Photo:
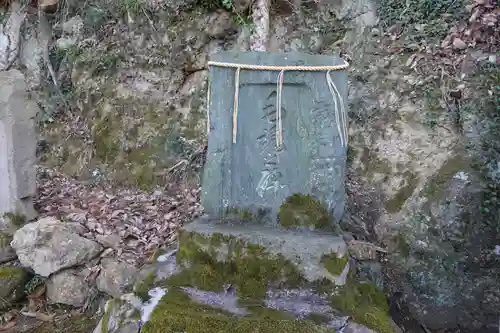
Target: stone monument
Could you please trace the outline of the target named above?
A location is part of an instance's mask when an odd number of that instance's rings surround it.
[[[344,66],[344,60],[335,57],[292,53],[254,53],[237,54],[223,53],[214,56],[215,63],[274,65],[275,70],[263,70],[217,66],[211,66],[210,71],[211,91],[210,90],[208,156],[204,174],[202,203],[207,214],[214,216],[222,216],[229,210],[269,211],[270,222],[275,224],[278,209],[285,199],[296,193],[314,195],[332,214],[333,220],[339,221],[344,209],[344,180],[347,145],[347,118],[346,113],[347,87],[347,75],[345,70],[333,70]],[[313,68],[325,68],[325,70],[307,70]]]
[[[333,227],[344,211],[344,178],[347,144],[347,119],[346,115],[347,85],[346,63],[337,57],[289,53],[234,53],[224,52],[214,56],[210,63],[209,100],[209,143],[203,183],[203,204],[207,215],[184,226],[179,233],[179,244],[176,255],[177,270],[164,283],[168,291],[143,328],[143,333],[170,332],[227,332],[260,333],[367,332],[392,333],[395,329],[389,317],[386,298],[374,285],[356,281],[354,265],[349,258],[346,244]]]
[[[31,100],[22,73],[16,70],[0,72],[0,226],[1,230],[11,229],[13,224],[35,218],[37,214],[33,206],[33,198],[36,192],[36,147],[37,139],[35,129],[35,119],[38,108],[34,100]]]

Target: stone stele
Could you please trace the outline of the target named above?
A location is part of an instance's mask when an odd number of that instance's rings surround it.
[[[33,206],[32,199],[36,191],[36,150],[37,138],[35,130],[35,119],[38,109],[35,101],[31,99],[27,90],[24,77],[17,69],[4,72],[0,72],[0,227],[3,231],[9,227],[9,220],[21,217],[27,221],[37,216]]]
[[[210,67],[208,155],[204,171],[202,201],[206,213],[216,218],[225,215],[228,210],[248,210],[266,212],[270,224],[276,224],[276,214],[284,200],[293,194],[310,194],[320,201],[331,213],[334,221],[338,221],[344,212],[344,177],[346,162],[346,130],[347,70],[315,71],[285,70],[264,70],[227,68],[215,65]],[[213,56],[212,61],[240,64],[286,66],[328,66],[345,64],[342,59],[331,56],[312,55],[300,53],[269,53],[257,52],[241,53],[223,52]],[[277,121],[277,112],[279,105],[281,110],[281,122]],[[281,134],[282,144],[277,147],[276,138]],[[333,86],[329,85],[327,75],[332,79]],[[281,132],[275,129],[281,123]],[[235,107],[237,114],[235,123]]]

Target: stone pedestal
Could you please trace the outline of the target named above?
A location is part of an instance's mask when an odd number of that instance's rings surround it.
[[[17,221],[33,219],[36,215],[32,200],[36,192],[36,148],[37,138],[35,130],[35,119],[38,108],[35,102],[31,100],[26,88],[24,77],[17,69],[5,72],[0,72],[0,223],[0,229],[4,229],[9,224]]]

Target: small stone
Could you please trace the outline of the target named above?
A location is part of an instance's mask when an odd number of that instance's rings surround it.
[[[78,274],[78,271],[70,269],[58,273],[50,277],[50,278],[47,282],[47,297],[49,302],[53,304],[64,304],[79,307],[85,305],[91,293],[91,289],[87,282],[85,282],[84,274]]]
[[[61,37],[63,38],[59,38],[56,43],[57,47],[62,50],[66,50],[76,44],[76,42],[75,38]]]
[[[83,20],[80,16],[76,16],[63,23],[62,27],[63,31],[67,34],[78,34],[83,30],[84,24]]]
[[[80,224],[76,223],[64,223],[52,217],[47,217],[36,222],[30,223],[15,232],[11,245],[14,249],[22,265],[30,268],[40,275],[46,277],[60,270],[82,264],[98,256],[103,248],[96,242],[79,236],[78,232],[83,230]]]
[[[15,267],[0,267],[0,309],[4,309],[20,299],[24,296],[24,287],[27,280],[27,272],[21,268]]]
[[[122,262],[118,262],[111,258],[103,258],[101,261],[101,272],[97,278],[97,287],[99,291],[106,293],[112,296],[117,297],[126,292],[127,288],[132,287],[139,271],[132,265]]]
[[[456,38],[453,40],[453,44],[454,48],[458,49],[462,49],[460,50],[467,48],[467,44],[462,40],[460,38]]]
[[[496,64],[497,60],[497,56],[495,55],[491,55],[488,57],[488,61],[493,64]]]

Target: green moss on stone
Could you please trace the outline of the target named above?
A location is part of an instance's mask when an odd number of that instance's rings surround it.
[[[333,254],[326,255],[322,257],[321,262],[323,264],[327,271],[334,275],[340,276],[345,268],[347,263],[348,263],[348,256],[346,256],[339,258],[335,253],[331,253]]]
[[[154,285],[156,278],[155,274],[154,272],[150,272],[144,279],[134,286],[134,294],[140,298],[144,302],[148,300],[149,300],[150,296],[149,295],[149,291]]]
[[[183,231],[179,233],[179,250],[176,255],[180,265],[186,268],[168,279],[167,284],[175,286],[191,286],[208,291],[222,291],[224,285],[229,284],[233,285],[237,291],[239,297],[243,300],[247,299],[260,300],[265,296],[268,286],[274,284],[278,284],[290,287],[296,287],[305,280],[295,266],[281,256],[273,255],[265,251],[263,247],[252,244],[247,244],[238,238],[215,234],[209,238],[197,233],[191,233]]]
[[[288,228],[293,227],[309,227],[315,229],[323,229],[331,227],[332,217],[324,206],[310,195],[296,194],[292,194],[281,206],[278,215],[280,224],[284,227]]]
[[[368,327],[379,333],[395,333],[395,329],[392,325],[388,311],[388,305],[386,295],[372,284],[355,282],[351,277],[345,286],[340,289],[336,295],[331,298],[332,306],[333,307],[352,316],[353,320]]]
[[[386,202],[385,207],[388,212],[393,213],[400,211],[403,206],[408,198],[410,198],[416,188],[418,184],[418,179],[413,174],[409,173],[405,173],[405,184],[391,199]]]
[[[2,248],[9,247],[11,242],[13,238],[13,236],[9,234],[1,232],[0,233],[0,248]]]
[[[298,320],[286,317],[279,311],[272,310],[257,314],[252,314],[245,317],[235,317],[221,310],[215,309],[208,306],[194,302],[184,292],[177,290],[170,290],[162,299],[151,315],[150,320],[146,323],[142,329],[143,333],[171,333],[178,332],[201,333],[209,332],[226,333],[240,332],[243,333],[261,333],[265,332],[282,333],[334,333],[335,330],[323,327],[317,326],[314,322],[306,320]]]
[[[430,200],[435,201],[440,199],[444,190],[446,190],[448,184],[455,175],[460,171],[468,169],[468,163],[462,156],[458,155],[447,160],[442,166],[436,173],[435,175],[431,177],[425,185],[423,191],[423,195]]]
[[[21,227],[27,222],[25,216],[15,213],[9,212],[7,212],[3,214],[3,218],[7,219],[11,224],[17,227]]]
[[[28,274],[21,268],[9,266],[4,267],[0,267],[0,308],[4,308],[23,297],[24,293],[24,286],[26,282]]]
[[[226,212],[226,216],[229,217],[234,217],[239,219],[243,221],[252,221],[254,217],[254,215],[250,209],[242,209],[232,208],[228,208]]]
[[[365,147],[361,155],[360,160],[363,167],[364,172],[369,180],[372,182],[377,174],[388,175],[392,173],[392,168],[388,161],[379,159],[377,155],[374,151],[369,148]]]
[[[395,241],[400,254],[405,258],[409,256],[411,252],[411,246],[409,240],[408,240],[406,235],[401,231],[399,231],[395,236]]]

